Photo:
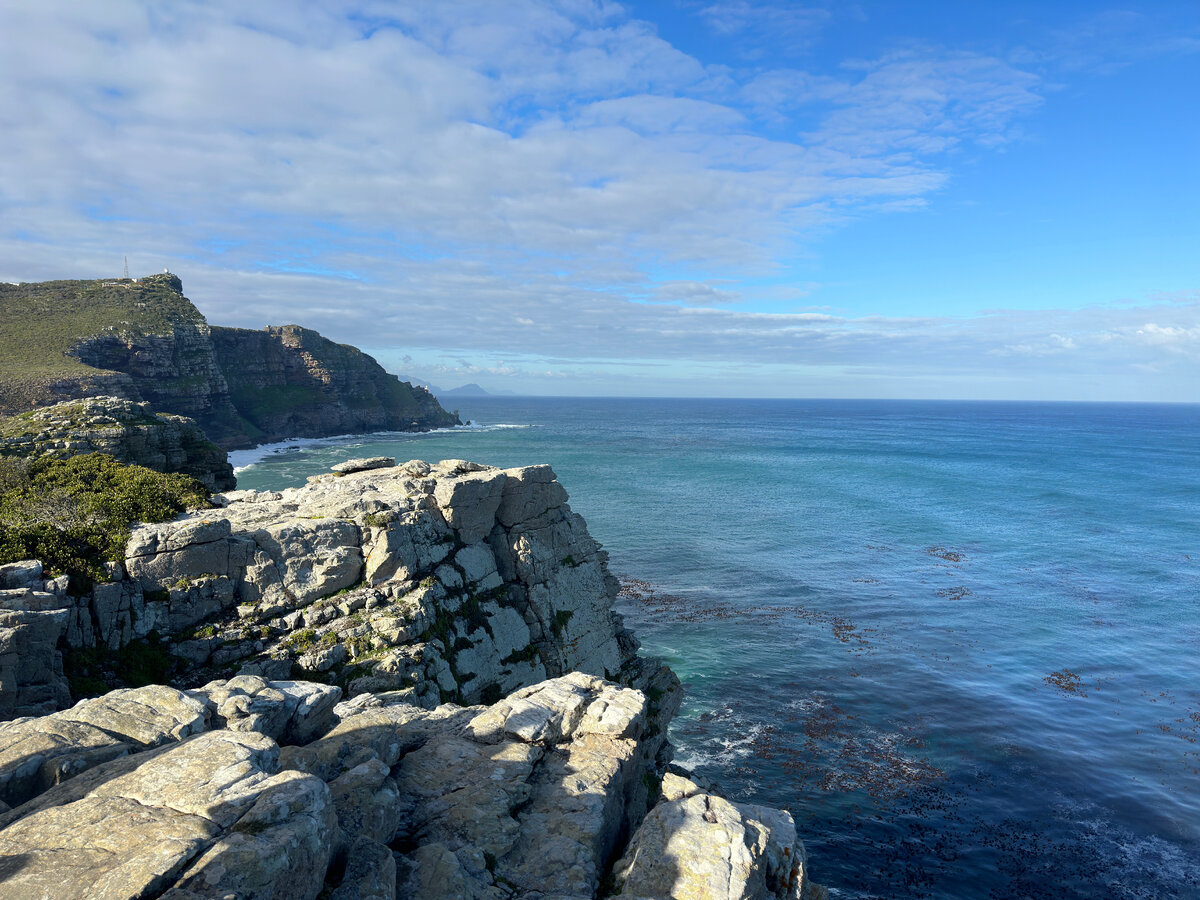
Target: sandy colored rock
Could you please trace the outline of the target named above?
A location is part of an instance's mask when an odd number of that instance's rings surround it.
[[[39,807],[21,816],[22,808],[12,812],[19,817],[0,832],[0,855],[10,868],[3,883],[10,895],[61,899],[153,896],[167,886],[178,872],[255,804],[278,764],[275,744],[260,735],[219,732],[198,735],[181,743],[146,755],[145,760],[131,769],[128,760],[116,760],[115,777],[102,781],[103,767],[91,771],[92,788],[82,795],[68,782],[37,799]]]
[[[806,860],[791,818],[786,812],[747,805],[737,805],[711,794],[701,793],[661,802],[651,810],[631,840],[623,858],[613,867],[621,898],[651,897],[678,900],[800,900],[806,888]]]
[[[191,900],[227,896],[260,900],[311,900],[320,893],[333,849],[337,820],[328,788],[318,777],[287,770],[262,783],[254,804],[232,828],[190,864],[173,887],[162,895],[162,900]]]

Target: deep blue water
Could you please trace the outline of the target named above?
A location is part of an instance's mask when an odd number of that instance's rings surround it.
[[[612,570],[632,581],[620,607],[648,653],[664,656],[686,683],[687,701],[672,730],[678,760],[715,779],[733,796],[790,808],[807,843],[814,877],[842,897],[1200,898],[1200,406],[853,401],[607,400],[482,398],[456,400],[461,413],[484,426],[444,433],[343,439],[272,454],[239,474],[242,487],[287,487],[347,456],[385,454],[404,459],[465,458],[504,466],[550,462],[611,558]]]

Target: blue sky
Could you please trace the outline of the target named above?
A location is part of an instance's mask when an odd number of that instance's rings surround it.
[[[448,387],[472,380],[494,390],[559,394],[994,398],[1200,401],[1200,14],[1197,3],[789,3],[746,0],[349,2],[113,0],[104,4],[11,0],[0,9],[0,280],[17,281],[117,275],[127,254],[134,274],[171,269],[211,322],[252,327],[296,321],[373,352],[389,369]]]

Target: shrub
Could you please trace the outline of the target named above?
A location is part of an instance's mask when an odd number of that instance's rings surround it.
[[[132,523],[169,521],[189,508],[208,505],[209,491],[191,476],[160,473],[144,467],[124,464],[107,454],[87,454],[64,459],[0,460],[0,563],[32,558],[40,559],[50,571],[70,575],[72,593],[86,592],[94,581],[105,580],[104,562],[122,560]]]

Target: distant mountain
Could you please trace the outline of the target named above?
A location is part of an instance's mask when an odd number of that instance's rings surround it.
[[[491,392],[486,390],[476,383],[471,383],[452,389],[435,392],[440,396],[447,397],[465,397],[492,396]]]

